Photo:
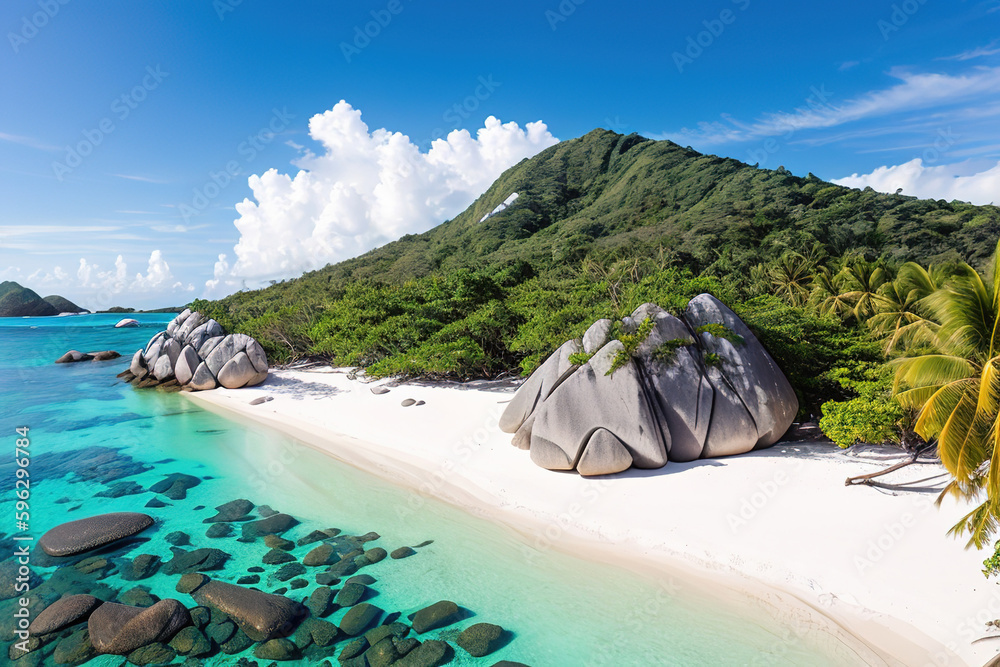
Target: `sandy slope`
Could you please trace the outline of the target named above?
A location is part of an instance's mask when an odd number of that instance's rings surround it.
[[[790,443],[740,457],[674,464],[657,471],[631,471],[621,476],[593,479],[542,470],[509,444],[510,436],[499,431],[496,421],[514,389],[494,386],[389,385],[390,393],[375,396],[370,387],[339,372],[274,371],[262,387],[185,394],[206,408],[239,413],[272,426],[363,469],[514,526],[525,535],[525,558],[552,547],[638,569],[684,571],[686,576],[705,576],[743,591],[804,632],[828,635],[831,642],[840,642],[872,664],[933,665],[981,665],[1000,649],[1000,640],[971,643],[986,634],[985,621],[1000,618],[1000,587],[980,574],[984,553],[963,550],[963,543],[944,536],[963,511],[954,501],[935,508],[935,493],[893,495],[872,488],[844,486],[846,477],[876,470],[884,464],[824,444]],[[920,465],[899,472],[894,481],[921,479],[942,473],[938,466]],[[400,407],[404,398],[425,400],[426,406]],[[275,399],[253,407],[248,402],[265,394]]]

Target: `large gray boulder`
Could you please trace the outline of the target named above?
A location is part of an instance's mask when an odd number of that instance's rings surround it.
[[[668,462],[734,455],[773,445],[788,429],[798,410],[798,402],[789,381],[746,325],[731,310],[709,294],[693,298],[685,312],[676,317],[653,304],[643,304],[621,322],[622,340],[608,340],[615,326],[607,319],[592,324],[581,341],[567,341],[518,390],[499,422],[504,431],[514,433],[513,445],[528,449],[534,463],[552,470],[575,470],[584,475],[614,474],[630,467],[659,468]],[[593,356],[580,367],[570,362],[569,356],[582,350]],[[645,339],[635,341],[640,330]]]
[[[201,605],[216,609],[229,616],[249,638],[256,642],[267,641],[274,638],[290,635],[308,612],[302,605],[284,596],[265,593],[257,590],[214,580],[209,580],[191,592],[192,597]]]
[[[537,465],[554,470],[571,470],[575,468],[590,437],[596,429],[603,428],[618,437],[632,457],[634,466],[642,468],[659,468],[666,464],[669,445],[661,428],[649,428],[658,423],[658,415],[646,391],[637,365],[631,361],[611,373],[612,363],[624,346],[616,340],[608,343],[558,387],[539,407],[532,431],[530,443],[531,458]]]
[[[196,311],[185,310],[172,320],[165,330],[152,337],[143,350],[137,351],[130,364],[131,382],[145,387],[176,380],[175,385],[192,390],[208,390],[221,386],[232,388],[257,385],[265,381],[268,375],[268,363],[265,351],[255,339],[243,334],[226,335],[220,324]]]
[[[152,643],[167,642],[181,629],[191,624],[189,611],[176,599],[165,599],[145,608],[106,602],[90,614],[88,621],[88,630],[91,642],[99,654],[126,655],[137,649]]]
[[[101,605],[102,601],[90,595],[85,594],[66,595],[49,605],[32,620],[29,627],[29,632],[34,636],[43,635],[57,631],[86,620],[95,608]]]
[[[187,345],[181,350],[174,368],[174,373],[177,380],[181,385],[188,384],[191,380],[201,361],[194,347]]]
[[[76,555],[134,535],[144,530],[153,524],[153,518],[145,514],[132,512],[116,512],[91,517],[61,524],[51,529],[41,536],[38,543],[44,552],[50,556],[60,557]]]

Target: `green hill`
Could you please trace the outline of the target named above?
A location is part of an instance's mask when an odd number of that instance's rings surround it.
[[[85,311],[65,298],[55,295],[43,298],[31,290],[11,281],[0,282],[0,317],[49,316],[55,316],[62,312],[83,312]]]
[[[43,300],[51,305],[56,309],[58,313],[76,313],[87,312],[86,310],[78,306],[64,297],[57,295],[51,295],[43,298]]]
[[[556,346],[600,316],[619,316],[646,299],[678,307],[699,291],[711,291],[732,304],[760,292],[752,275],[792,251],[826,259],[847,255],[883,260],[889,267],[910,260],[941,263],[963,260],[982,267],[1000,237],[1000,208],[930,200],[846,188],[779,169],[764,170],[733,160],[698,153],[669,142],[596,130],[580,138],[561,143],[509,169],[467,211],[421,235],[409,235],[359,257],[260,290],[237,293],[219,301],[191,304],[219,320],[228,329],[255,334],[275,360],[318,354],[339,363],[370,366],[370,372],[483,376],[517,368],[530,370]],[[515,192],[520,196],[504,211],[485,217]]]

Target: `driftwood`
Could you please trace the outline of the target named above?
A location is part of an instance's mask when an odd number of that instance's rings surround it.
[[[915,450],[907,459],[879,471],[872,473],[847,478],[845,481],[845,486],[860,485],[879,486],[885,488],[894,487],[898,485],[890,485],[875,481],[875,479],[914,464],[919,464],[938,463],[936,459],[920,461],[920,457],[926,452],[935,446],[929,444]],[[935,477],[931,477],[920,481],[927,481]]]

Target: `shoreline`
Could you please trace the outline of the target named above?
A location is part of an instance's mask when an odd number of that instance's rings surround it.
[[[970,641],[986,635],[985,621],[1000,617],[1000,589],[980,574],[983,556],[944,534],[963,512],[952,500],[939,511],[933,505],[934,494],[890,496],[868,487],[844,487],[844,478],[877,469],[872,462],[849,457],[830,444],[787,443],[739,457],[670,464],[661,470],[631,470],[615,477],[587,478],[540,469],[495,425],[514,389],[487,382],[470,385],[400,384],[351,380],[342,371],[273,370],[265,384],[251,388],[183,393],[197,405],[232,418],[251,419],[281,432],[350,465],[417,492],[409,510],[417,511],[429,495],[516,531],[523,540],[525,557],[550,548],[655,578],[673,575],[710,595],[733,596],[796,629],[799,638],[837,649],[873,665],[982,665],[996,654],[997,643]],[[908,479],[930,477],[929,466],[920,466]],[[400,407],[403,398],[423,400],[426,406]],[[383,384],[391,391],[376,396],[369,389]],[[249,402],[264,395],[274,399],[253,407]]]

